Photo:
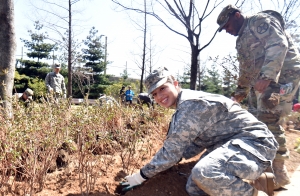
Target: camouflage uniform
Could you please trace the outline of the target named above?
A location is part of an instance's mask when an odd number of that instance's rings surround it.
[[[65,97],[66,95],[66,89],[65,85],[64,78],[60,73],[56,74],[55,72],[51,72],[49,73],[48,73],[45,79],[45,82],[48,93],[53,93],[54,96],[58,98],[59,97]]]
[[[292,106],[292,100],[294,95],[299,87],[300,76],[300,57],[298,51],[287,32],[284,29],[284,22],[282,16],[278,13],[271,10],[267,10],[249,17],[245,16],[244,22],[238,33],[238,37],[236,43],[236,48],[238,52],[238,57],[240,73],[239,72],[238,87],[234,96],[241,97],[246,97],[250,90],[255,84],[258,79],[267,80],[272,81],[263,93],[255,92],[257,99],[257,118],[268,125],[268,127],[274,135],[280,146],[277,153],[276,158],[273,165],[276,179],[282,178],[282,185],[287,184],[289,181],[286,170],[284,167],[284,160],[289,158],[289,152],[286,146],[286,141],[283,127],[281,126],[283,118],[290,113]],[[239,10],[230,5],[220,13],[217,21],[222,31],[223,25],[222,20],[226,19],[226,15],[232,10]],[[277,169],[277,165],[282,168]],[[279,184],[276,188],[280,188]]]
[[[28,99],[24,99],[23,95],[18,99],[20,103],[22,103],[25,107],[29,107],[30,106],[32,101],[32,97],[34,94],[33,90],[32,90],[29,88],[27,88],[24,92],[23,94],[26,94],[27,98]]]
[[[253,195],[254,188],[249,184],[241,179],[246,179],[253,180],[259,177],[264,170],[269,167],[276,154],[278,144],[265,124],[257,120],[254,116],[243,109],[235,102],[221,95],[216,95],[199,91],[186,90],[182,90],[178,96],[177,107],[171,121],[166,139],[162,148],[156,154],[152,160],[141,169],[140,173],[143,178],[150,178],[158,173],[167,169],[174,165],[183,157],[187,159],[192,157],[200,153],[205,149],[207,150],[192,170],[187,183],[186,188],[189,195],[241,195],[245,196],[249,195]]]

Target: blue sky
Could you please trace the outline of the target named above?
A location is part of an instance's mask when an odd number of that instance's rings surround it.
[[[108,52],[108,61],[112,62],[108,67],[107,73],[119,76],[127,66],[130,77],[139,78],[139,69],[135,63],[138,58],[132,54],[137,53],[141,54],[142,38],[142,32],[135,28],[130,18],[135,20],[143,17],[133,13],[115,11],[116,5],[109,0],[82,0],[75,5],[83,11],[77,16],[82,21],[77,24],[81,25],[80,30],[77,34],[77,39],[81,41],[87,36],[91,27],[95,26],[99,33],[107,36],[108,44],[107,50]],[[190,48],[186,39],[172,32],[152,18],[148,16],[152,38],[152,44],[157,52],[154,58],[154,63],[155,67],[165,66],[175,75],[182,72],[185,65],[190,63]],[[15,21],[17,44],[17,55],[21,55],[23,43],[20,42],[20,38],[29,39],[27,30],[34,30],[33,21],[38,20],[34,13],[34,9],[29,2],[37,2],[40,0],[15,0]],[[235,39],[237,38],[225,33],[225,31],[217,34],[211,45],[202,51],[199,59],[205,63],[209,56],[213,57],[218,56],[225,56],[229,54],[235,54]],[[228,4],[236,1],[226,0],[213,12],[203,27],[202,44],[207,43],[217,28],[216,19],[222,8]],[[179,26],[177,22],[174,22],[173,27],[184,32],[184,28]],[[22,52],[27,52],[24,47]],[[267,5],[265,9],[271,9]],[[58,1],[63,3],[64,0]],[[48,31],[51,36],[52,34]]]

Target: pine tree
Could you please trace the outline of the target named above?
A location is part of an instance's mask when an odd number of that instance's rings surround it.
[[[224,96],[230,97],[232,92],[234,92],[236,87],[236,83],[237,83],[236,81],[229,70],[224,70],[223,75],[224,73],[223,80],[223,90]]]
[[[29,58],[37,59],[37,62],[33,61],[32,62],[24,61],[20,61],[24,63],[25,63],[25,67],[27,65],[36,67],[40,67],[44,66],[40,63],[39,63],[41,59],[50,59],[51,57],[51,52],[56,49],[55,48],[55,44],[45,43],[45,40],[49,38],[47,32],[43,33],[40,32],[43,27],[39,22],[40,21],[36,21],[34,25],[36,31],[34,33],[31,29],[27,32],[30,34],[31,40],[26,40],[21,38],[21,41],[24,42],[25,47],[31,52],[26,53]]]
[[[206,92],[218,94],[223,94],[222,83],[221,77],[218,70],[217,69],[215,64],[213,64],[211,68],[212,69],[207,69],[207,73],[204,77],[203,82],[203,88],[202,90]]]
[[[190,70],[189,66],[185,66],[183,69],[183,72],[181,76],[179,73],[179,71],[177,75],[177,80],[180,82],[181,88],[185,89],[189,89],[190,83],[190,72],[189,68]]]
[[[86,40],[84,40],[84,45],[88,46],[86,47],[88,48],[82,49],[83,55],[83,59],[88,62],[86,62],[85,67],[90,68],[92,68],[93,72],[99,73],[104,71],[104,70],[106,66],[106,62],[104,62],[105,55],[104,53],[105,47],[102,45],[101,40],[102,35],[98,36],[97,34],[98,32],[99,31],[94,28],[96,27],[92,27]]]
[[[34,23],[35,31],[29,30],[28,32],[30,36],[31,40],[21,39],[25,46],[28,50],[27,56],[34,60],[29,60],[19,59],[17,60],[22,66],[16,68],[16,71],[21,75],[27,76],[20,79],[15,76],[15,88],[17,92],[23,92],[26,88],[31,87],[34,91],[36,95],[41,95],[45,93],[45,88],[41,88],[36,86],[29,86],[29,84],[33,84],[37,82],[44,85],[44,79],[47,73],[51,71],[50,65],[46,62],[41,62],[42,58],[47,60],[55,57],[51,56],[52,51],[56,50],[55,44],[48,43],[44,42],[49,39],[47,32],[41,32],[43,25],[40,24],[38,20]]]
[[[103,93],[105,89],[110,83],[107,76],[101,73],[105,70],[105,69],[107,65],[107,60],[105,63],[105,47],[106,46],[101,43],[101,38],[103,35],[98,36],[98,30],[95,29],[95,27],[91,27],[93,28],[89,31],[89,34],[86,39],[83,42],[86,47],[86,48],[82,49],[83,55],[82,54],[83,59],[85,62],[84,68],[90,72],[92,72],[93,80],[92,78],[93,83],[90,87],[89,94],[89,98],[98,98],[100,93]],[[76,93],[78,96],[78,91],[77,93],[75,89],[74,90],[73,96],[76,97]]]

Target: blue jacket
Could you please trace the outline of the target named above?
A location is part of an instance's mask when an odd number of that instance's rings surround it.
[[[126,96],[126,101],[129,101],[133,99],[134,93],[132,90],[126,90],[125,94]]]

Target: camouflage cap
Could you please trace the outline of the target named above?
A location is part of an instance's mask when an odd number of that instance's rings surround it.
[[[61,66],[60,64],[59,64],[54,64],[54,68],[59,68],[60,70]]]
[[[171,75],[167,68],[163,67],[162,67],[155,70],[149,75],[147,77],[144,82],[146,87],[148,90],[148,94],[151,94],[154,90],[167,82],[169,76],[171,76]]]
[[[230,4],[228,5],[224,8],[223,9],[219,15],[217,21],[217,22],[219,26],[218,30],[220,33],[223,29],[224,25],[228,22],[230,15],[236,11],[240,12],[241,14],[241,10],[233,5]]]
[[[32,90],[29,88],[28,88],[23,92],[27,95],[28,99],[32,99],[33,94],[34,94],[33,90]]]

